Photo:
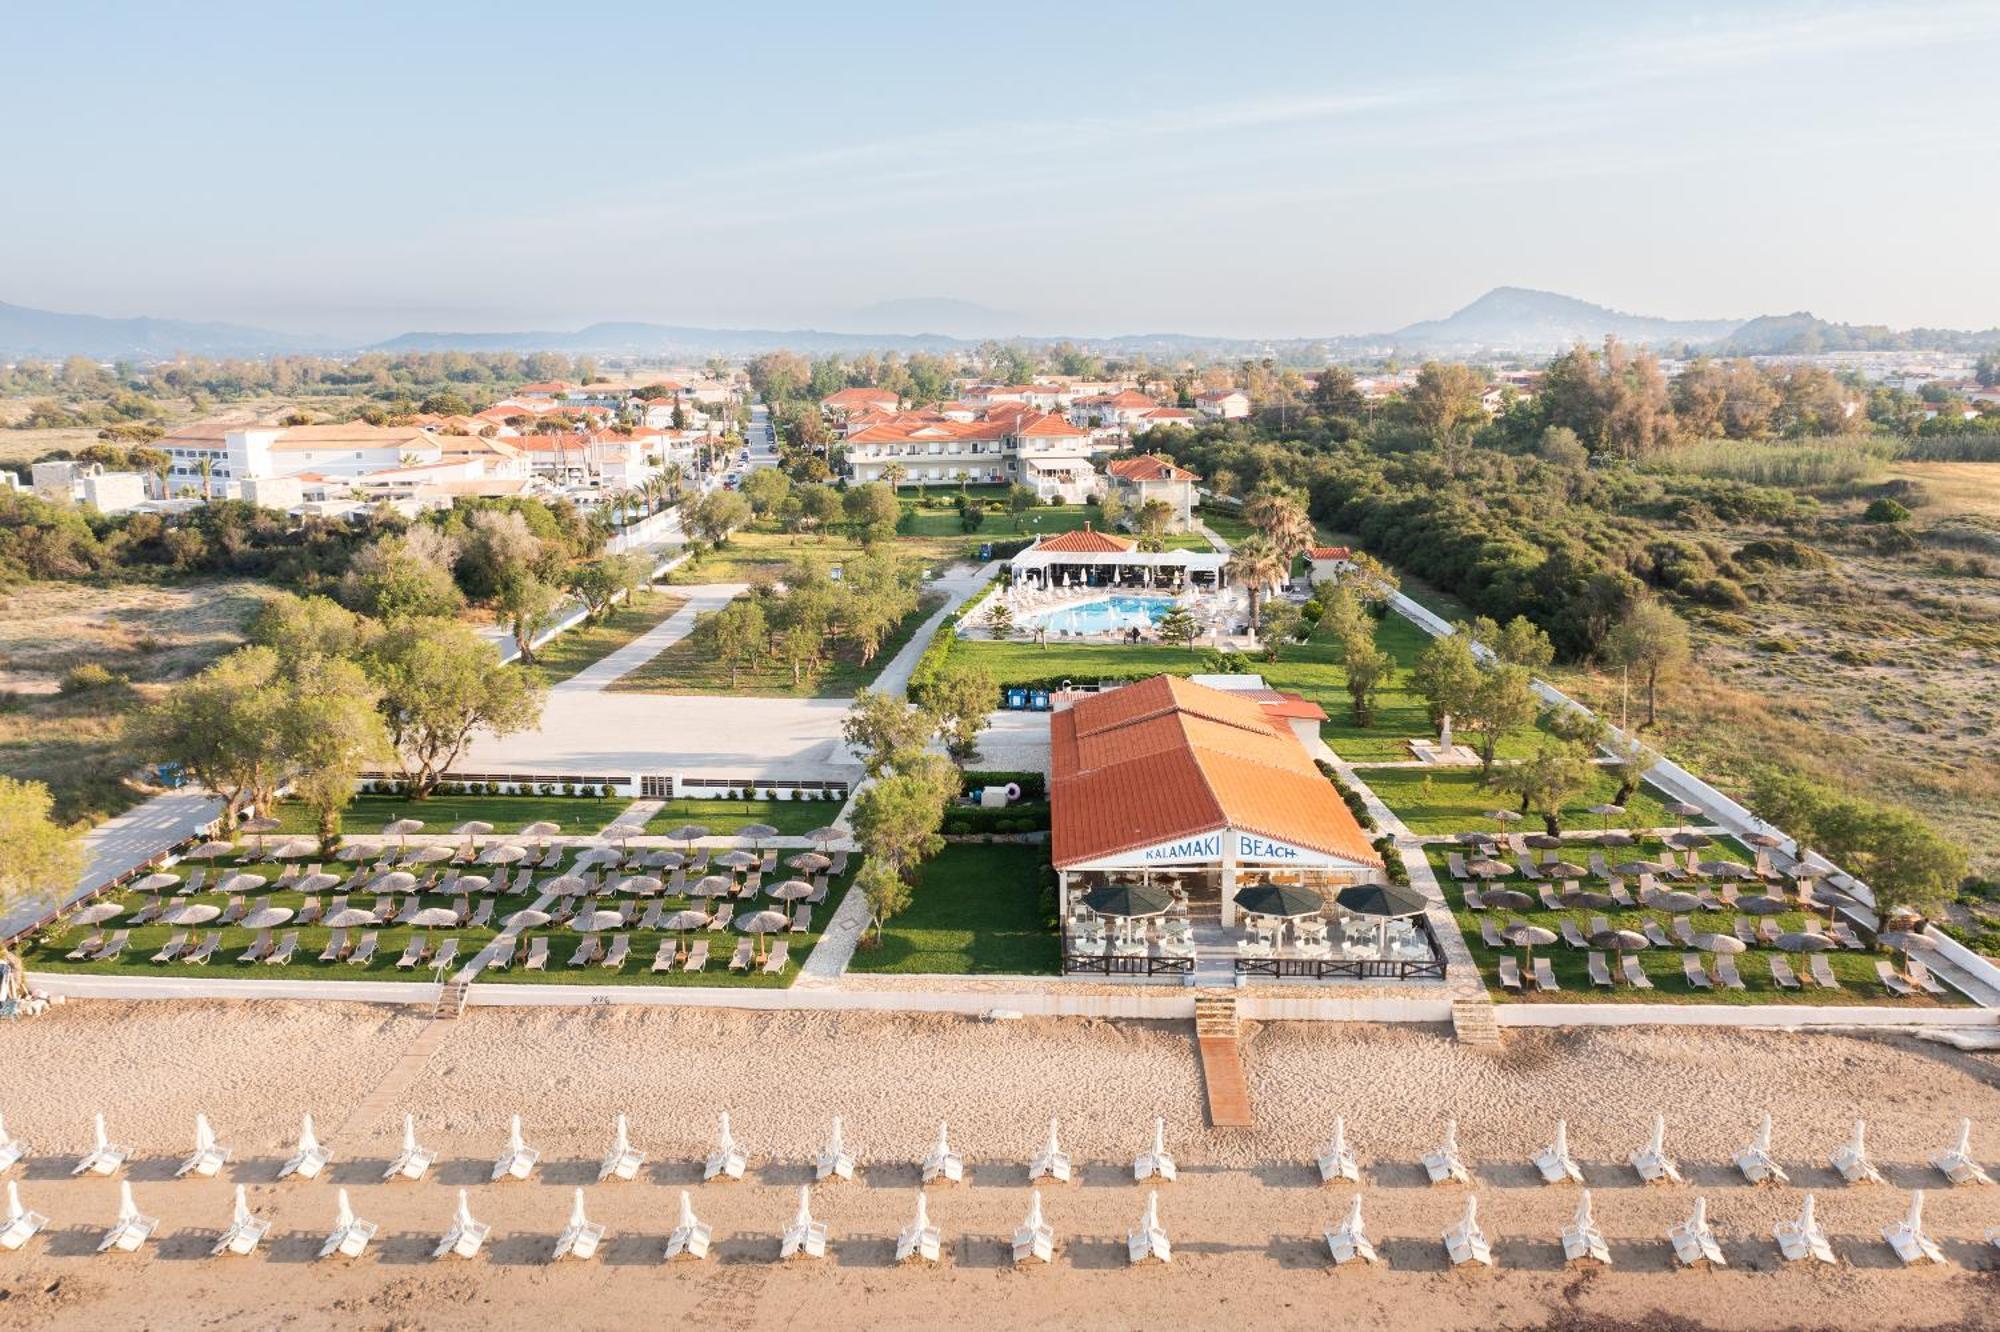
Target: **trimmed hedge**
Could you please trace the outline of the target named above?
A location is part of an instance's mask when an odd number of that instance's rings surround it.
[[[996,809],[961,806],[950,807],[945,816],[942,831],[948,835],[963,835],[997,833],[1025,833],[1049,830],[1051,822],[1051,807],[1045,802],[1023,803]]]
[[[1315,764],[1340,795],[1364,831],[1373,832],[1377,831],[1377,824],[1360,794],[1343,780],[1335,768],[1323,760],[1315,760]]]
[[[1012,783],[1021,787],[1021,802],[1038,802],[1047,800],[1046,776],[1040,772],[1025,771],[969,770],[962,774],[962,792],[970,796],[985,786],[1002,786]]]

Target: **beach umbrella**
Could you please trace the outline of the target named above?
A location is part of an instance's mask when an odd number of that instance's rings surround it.
[[[1713,844],[1714,838],[1698,832],[1676,832],[1666,836],[1664,840],[1667,844],[1681,850],[1692,850],[1704,848]]]
[[[1506,910],[1525,910],[1530,908],[1535,900],[1527,894],[1513,889],[1500,889],[1483,892],[1482,896],[1485,903],[1493,909]]]
[[[1511,923],[1500,931],[1502,937],[1515,946],[1523,948],[1527,965],[1532,965],[1532,951],[1534,947],[1552,945],[1558,937],[1552,930],[1523,921],[1517,921]]]
[[[803,852],[788,858],[785,862],[788,866],[805,873],[814,873],[829,868],[832,862],[830,857],[816,852]]]
[[[1468,831],[1457,834],[1455,839],[1459,842],[1470,846],[1483,845],[1492,845],[1496,839],[1492,834],[1476,831]]]
[[[706,826],[692,823],[677,827],[666,834],[670,840],[687,844],[690,856],[695,841],[708,835],[709,830]]]
[[[406,844],[406,839],[409,834],[420,832],[425,825],[422,820],[407,817],[389,821],[382,827],[382,836],[393,836],[399,838],[399,846]]]
[[[180,858],[190,860],[210,860],[233,854],[237,849],[231,842],[211,840],[200,844],[182,853]]]
[[[1421,914],[1428,909],[1428,899],[1411,888],[1385,883],[1365,883],[1346,886],[1335,895],[1334,904],[1342,910],[1354,914],[1389,918]]]
[[[711,918],[707,913],[691,909],[682,909],[674,913],[661,922],[661,928],[675,932],[681,936],[677,952],[678,957],[686,952],[686,932],[706,928]]]
[[[605,828],[602,835],[622,843],[639,832],[640,828],[625,822],[615,821]]]
[[[240,872],[230,875],[214,886],[213,891],[223,895],[245,893],[266,887],[268,881],[264,876],[245,872]]]
[[[1485,817],[1499,826],[1500,831],[1504,833],[1506,825],[1520,820],[1523,816],[1517,811],[1505,809],[1494,809],[1486,812]]]
[[[1494,878],[1506,876],[1510,871],[1509,867],[1491,858],[1479,858],[1468,863],[1467,871],[1482,878]]]
[[[1752,846],[1767,849],[1776,849],[1782,847],[1785,843],[1785,839],[1777,834],[1764,832],[1753,832],[1742,837],[1743,841]]]
[[[1317,916],[1324,910],[1326,899],[1320,892],[1303,886],[1264,883],[1251,885],[1238,891],[1235,899],[1237,907],[1246,912],[1264,916],[1291,918]]]
[[[237,923],[243,928],[253,930],[271,929],[289,922],[296,913],[292,908],[272,906],[251,911]]]
[[[1081,901],[1096,914],[1125,918],[1147,917],[1165,913],[1172,906],[1172,898],[1165,890],[1150,885],[1127,881],[1104,884],[1085,893]]]
[[[1588,872],[1584,866],[1568,861],[1555,861],[1543,865],[1543,872],[1552,877],[1566,878],[1579,878]]]
[[[1828,936],[1814,932],[1787,932],[1779,934],[1773,942],[1776,947],[1784,951],[1799,953],[1811,953],[1831,951],[1838,948],[1839,944]]]
[[[394,870],[380,875],[369,884],[372,889],[379,892],[404,892],[415,887],[418,881],[416,876],[408,871]]]
[[[1592,933],[1587,940],[1593,948],[1626,953],[1634,953],[1650,947],[1650,941],[1642,933],[1632,930],[1615,928]]]
[[[700,879],[688,889],[689,895],[695,897],[716,897],[727,896],[734,887],[734,880],[728,875],[709,875]]]
[[[600,864],[611,866],[618,866],[623,860],[622,853],[616,849],[604,847],[595,847],[584,851],[576,858],[575,866],[579,868],[587,865]]]
[[[1617,900],[1607,893],[1585,890],[1562,893],[1560,899],[1565,907],[1600,910],[1608,909],[1617,905]]]
[[[401,863],[411,865],[433,863],[450,859],[453,853],[450,848],[436,845],[427,845],[409,849],[401,859]]]
[[[1663,807],[1666,812],[1683,817],[1691,817],[1699,815],[1703,812],[1702,807],[1690,802],[1676,800],[1664,803]]]
[[[508,915],[502,922],[506,929],[516,932],[548,924],[552,919],[549,913],[531,908],[525,908]]]
[[[1541,850],[1557,849],[1563,846],[1563,839],[1559,836],[1544,832],[1525,835],[1523,842],[1530,848]]]
[[[1716,954],[1740,954],[1746,951],[1748,946],[1744,941],[1731,934],[1712,932],[1702,932],[1691,935],[1693,946],[1700,950]]]
[[[1625,807],[1616,803],[1604,802],[1588,807],[1587,812],[1598,815],[1604,819],[1604,828],[1608,831],[1610,818],[1615,815],[1621,815],[1625,813]]]
[[[765,889],[766,895],[778,900],[795,901],[808,897],[815,891],[812,884],[803,880],[790,879]]]
[[[1766,894],[1751,894],[1739,898],[1736,904],[1737,910],[1756,915],[1771,915],[1780,914],[1790,909],[1789,904],[1780,898]]]
[[[223,913],[221,908],[211,904],[186,904],[170,908],[157,918],[159,923],[174,926],[199,926],[213,921]]]
[[[1822,876],[1826,871],[1809,865],[1801,857],[1779,872],[1795,880],[1805,880],[1816,879]]]
[[[539,820],[530,823],[521,828],[517,835],[529,839],[550,837],[560,833],[562,827],[559,823],[547,820]]]
[[[837,827],[829,825],[816,828],[806,834],[807,838],[820,846],[822,851],[833,842],[838,840],[845,836],[845,832]]]
[[[580,912],[568,922],[568,927],[576,932],[589,933],[601,932],[622,927],[626,923],[621,912],[607,910],[592,910]]]
[[[377,919],[373,913],[361,908],[347,907],[327,918],[324,923],[329,928],[347,929],[378,924]]]
[[[758,864],[762,858],[751,852],[738,849],[729,851],[713,858],[713,863],[735,869],[745,868]]]
[[[449,908],[441,907],[431,907],[419,911],[407,922],[414,927],[430,929],[456,927],[459,923],[459,917],[457,912]]]
[[[667,850],[655,850],[645,854],[640,863],[647,868],[671,870],[684,867],[688,858],[681,853]]]
[[[99,902],[83,908],[74,913],[69,919],[71,925],[90,926],[101,924],[124,913],[126,909],[122,904],[108,902]]]
[[[317,841],[310,838],[294,838],[264,852],[265,857],[276,860],[300,859],[316,854],[319,848]]]
[[[545,891],[554,894],[567,896],[580,895],[586,892],[590,886],[590,882],[581,876],[572,873],[559,876],[543,885]]]
[[[658,877],[646,875],[634,875],[621,880],[614,889],[615,893],[645,896],[661,893],[664,885]]]
[[[1755,878],[1755,871],[1739,862],[1723,860],[1704,860],[1697,863],[1697,871],[1705,876],[1721,878]]]
[[[1646,905],[1675,914],[1686,914],[1701,908],[1701,899],[1693,894],[1675,891],[1659,891],[1652,896]]]
[[[763,910],[737,920],[735,924],[738,929],[758,936],[760,957],[764,952],[764,937],[772,932],[781,932],[789,929],[790,919],[783,911]]]
[[[356,863],[366,860],[378,854],[376,850],[362,844],[354,843],[343,847],[335,853],[335,858],[343,862]]]
[[[455,891],[467,893],[474,893],[487,890],[492,886],[489,877],[477,875],[462,875],[452,886]]]
[[[255,836],[258,855],[262,857],[264,834],[279,831],[284,827],[282,820],[267,815],[252,818],[237,825],[235,831],[240,834],[250,834]]]
[[[489,822],[481,820],[467,820],[453,829],[454,835],[461,835],[467,837],[469,847],[477,836],[493,834],[495,826]]]
[[[178,886],[181,882],[180,876],[157,871],[142,878],[130,886],[132,890],[138,892],[157,892],[166,888]]]
[[[778,835],[778,829],[774,826],[762,823],[750,823],[737,828],[735,836],[751,841],[754,846],[764,840]]]
[[[1635,877],[1642,874],[1657,874],[1665,872],[1663,866],[1656,862],[1644,860],[1630,860],[1614,866],[1614,872],[1624,877]]]
[[[292,886],[297,891],[304,893],[316,893],[336,886],[342,882],[341,876],[323,872],[316,872],[302,877]]]
[[[1929,935],[1920,931],[1904,930],[1893,930],[1884,932],[1878,936],[1878,942],[1887,947],[1907,953],[1914,951],[1936,951],[1937,947],[1936,941]]]
[[[503,844],[490,846],[484,849],[478,857],[479,863],[489,865],[508,865],[518,862],[527,855],[526,849],[520,846]]]
[[[1635,845],[1637,840],[1632,834],[1621,831],[1607,831],[1598,835],[1596,839],[1598,844],[1608,847],[1630,847]]]

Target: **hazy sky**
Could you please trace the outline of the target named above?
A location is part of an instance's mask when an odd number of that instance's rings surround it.
[[[1499,283],[1544,287],[1650,315],[1719,318],[1804,309],[1850,321],[1987,327],[2000,320],[2000,3],[1636,4],[1056,4],[458,3],[65,4],[7,5],[0,99],[10,197],[0,208],[0,300],[66,310],[235,320],[363,338],[414,328],[571,327],[603,318],[744,326],[841,326],[845,313],[884,299],[952,296],[1022,313],[1033,330],[1294,335],[1377,330],[1443,314]]]

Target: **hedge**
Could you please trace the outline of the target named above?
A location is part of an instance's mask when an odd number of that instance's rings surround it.
[[[1021,787],[1021,802],[1038,802],[1047,800],[1047,787],[1045,774],[1035,771],[967,770],[962,775],[962,793],[969,795],[975,795],[980,788],[988,786],[1004,786],[1011,783]]]

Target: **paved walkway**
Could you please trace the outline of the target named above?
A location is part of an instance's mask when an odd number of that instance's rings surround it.
[[[662,622],[569,678],[554,685],[550,693],[596,693],[604,691],[617,680],[636,671],[691,633],[698,616],[719,610],[749,590],[747,583],[697,585],[686,589],[687,603]]]
[[[924,622],[906,644],[882,669],[870,687],[881,692],[904,693],[918,662],[945,618],[979,592],[999,571],[1000,563],[996,561],[982,566],[957,570],[939,577],[929,586],[946,594],[946,602]]]
[[[222,813],[223,802],[203,788],[191,786],[161,794],[91,829],[83,838],[85,864],[75,887],[62,897],[64,906],[90,895],[116,879],[140,867],[174,845],[197,834]],[[32,899],[21,902],[0,918],[0,939],[9,937],[37,921],[47,911],[47,902]]]

